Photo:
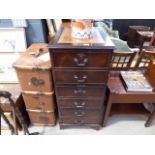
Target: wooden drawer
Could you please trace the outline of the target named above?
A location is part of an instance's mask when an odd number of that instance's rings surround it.
[[[65,116],[76,117],[85,117],[89,116],[92,117],[90,116],[97,117],[101,115],[101,110],[93,110],[95,109],[91,110],[85,109],[69,108],[65,108],[67,109],[60,109],[60,115],[61,117]]]
[[[65,109],[62,111],[60,110],[61,117],[60,118],[60,123],[73,124],[96,124],[101,123],[102,116],[102,112],[98,110],[84,111],[79,111],[71,109]]]
[[[105,93],[106,86],[105,85],[101,86],[94,86],[78,85],[74,85],[68,86],[68,85],[66,86],[58,86],[56,87],[57,95],[60,97],[76,97],[74,96],[79,97],[103,97]]]
[[[58,84],[84,84],[82,83],[91,84],[105,84],[107,82],[108,76],[108,71],[106,70],[99,70],[101,71],[95,70],[75,70],[77,71],[73,70],[55,70],[54,72],[55,78],[55,82]]]
[[[64,98],[62,99],[58,99],[59,108],[72,108],[81,109],[85,109],[89,108],[92,109],[90,108],[95,109],[102,109],[103,107],[104,98],[99,98],[95,99],[93,98],[89,99],[83,98],[85,99],[79,98],[68,99]]]
[[[56,117],[54,112],[48,112],[50,113],[44,112],[38,112],[28,111],[29,116],[32,124],[35,125],[47,125],[54,126],[56,123]]]
[[[53,85],[51,71],[49,70],[43,71],[39,71],[27,69],[19,69],[17,68],[16,70],[18,77],[22,90],[29,91],[42,91],[51,92],[53,89]]]
[[[25,103],[27,109],[48,111],[53,111],[51,112],[55,111],[55,96],[54,92],[47,93],[31,92],[26,92],[26,91],[22,93]]]
[[[97,52],[88,52],[80,50],[81,51],[73,50],[77,52],[70,51],[72,50],[68,50],[64,52],[58,51],[56,52],[58,53],[53,53],[54,67],[100,67],[109,67],[109,62],[111,58],[111,53],[110,53],[107,51],[101,53]]]

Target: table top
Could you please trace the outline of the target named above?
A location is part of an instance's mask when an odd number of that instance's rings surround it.
[[[120,77],[119,71],[116,71],[115,74],[113,73],[114,76],[109,77],[108,82],[108,87],[110,90],[110,92],[118,94],[127,94],[125,95],[130,94],[135,94],[133,95],[137,94],[141,94],[139,95],[144,94],[150,94],[148,95],[152,94],[155,95],[155,80],[150,79],[146,74],[146,76],[147,80],[149,81],[153,88],[154,88],[152,92],[127,92],[124,86]]]
[[[152,31],[137,31],[137,32],[141,37],[145,37],[152,38],[154,32]]]
[[[49,48],[55,49],[60,48],[71,48],[76,49],[80,48],[87,49],[106,49],[114,49],[115,47],[115,46],[108,35],[107,34],[103,28],[99,27],[93,27],[92,30],[93,33],[92,38],[88,39],[81,39],[73,38],[72,35],[72,27],[68,26],[64,27],[63,27],[57,32],[55,37],[53,41],[49,43]]]

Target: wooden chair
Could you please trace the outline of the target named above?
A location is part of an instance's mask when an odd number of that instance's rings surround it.
[[[155,29],[152,37],[149,43],[149,47],[147,48],[152,48],[155,43]]]
[[[113,76],[117,76],[118,71],[123,70],[127,70],[131,68],[131,65],[135,57],[136,53],[134,52],[114,52],[112,56],[112,58],[110,66],[110,72],[109,76],[111,77]]]
[[[134,52],[114,52],[112,58],[111,66],[111,70],[128,70],[130,68],[136,53]]]
[[[127,70],[131,68],[131,65],[136,54],[135,52],[117,52],[113,53],[111,64],[110,73],[110,74],[107,85],[108,86],[107,95],[108,96],[106,100],[107,105],[106,106],[105,110],[105,114],[103,122],[103,125],[104,127],[110,114],[111,109],[113,102],[113,95],[117,96],[117,85],[115,90],[115,88],[113,89],[111,89],[111,87],[113,88],[113,86],[114,86],[112,82],[111,82],[114,78],[119,77],[119,71],[123,70]]]
[[[155,51],[149,51],[143,50],[140,54],[137,60],[137,62],[135,66],[135,68],[142,69],[147,69],[149,65],[151,59],[155,58]]]
[[[146,37],[143,38],[140,44],[140,53],[139,51],[140,55],[144,49],[147,50],[151,51],[152,50],[153,50],[155,42],[155,29],[151,38],[149,36],[148,38]],[[147,45],[144,44],[147,43]],[[147,42],[147,40],[148,40],[148,41]]]

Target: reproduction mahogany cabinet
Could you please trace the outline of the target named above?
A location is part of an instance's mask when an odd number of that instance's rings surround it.
[[[90,127],[95,129],[99,129],[102,125],[104,106],[105,93],[108,77],[110,64],[114,47],[114,46],[110,39],[104,31],[100,28],[93,28],[93,37],[90,39],[78,39],[72,38],[71,31],[72,33],[71,27],[65,27],[60,29],[57,33],[53,41],[49,45],[51,61],[53,64],[53,68],[52,72],[54,80],[54,85],[55,89],[58,108],[60,127],[61,129],[71,127]]]

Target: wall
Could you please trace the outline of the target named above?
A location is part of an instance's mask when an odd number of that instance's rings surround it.
[[[48,34],[46,23],[46,20],[42,19],[27,19],[26,22],[27,20],[27,25],[29,25],[25,28],[26,36],[27,44],[28,46],[32,44],[33,43],[46,43],[48,39],[47,40]],[[5,27],[13,27],[11,19],[0,19],[0,28]]]
[[[135,25],[139,25],[150,26],[152,30],[154,29],[155,25],[155,19],[114,19],[113,22],[113,29],[115,29],[119,31],[120,38],[124,40],[126,39],[124,34],[128,32],[128,26]]]

